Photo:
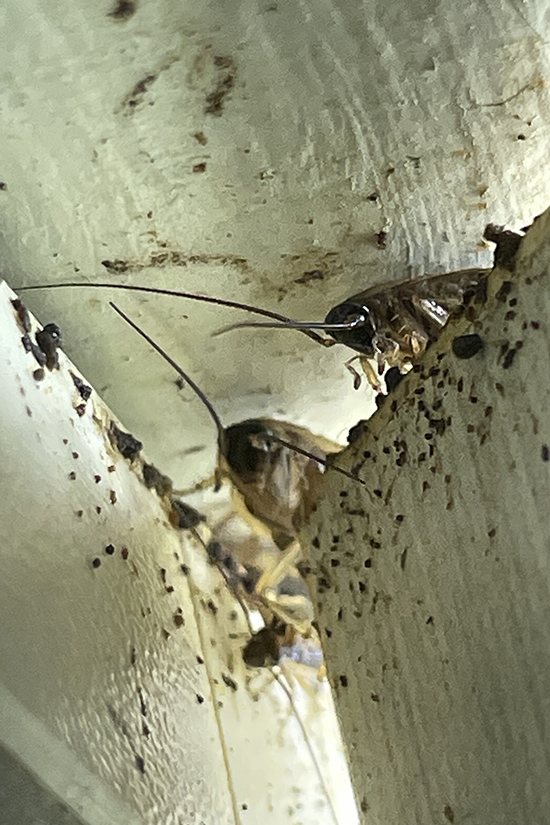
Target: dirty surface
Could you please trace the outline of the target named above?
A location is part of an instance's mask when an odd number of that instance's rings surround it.
[[[365,489],[331,477],[326,497],[308,528],[312,573],[310,582],[317,601],[319,629],[348,748],[363,820],[396,823],[470,820],[492,825],[507,821],[545,821],[550,814],[550,795],[545,778],[550,762],[550,748],[544,732],[548,724],[550,593],[547,558],[550,436],[549,410],[550,258],[550,210],[535,222],[517,252],[514,272],[498,268],[489,277],[489,300],[474,319],[463,318],[447,330],[416,368],[396,387],[364,431],[340,458],[368,483]],[[475,334],[484,341],[483,349],[465,361],[451,351],[458,336]]]

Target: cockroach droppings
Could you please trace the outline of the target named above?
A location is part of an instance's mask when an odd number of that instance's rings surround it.
[[[109,436],[111,441],[117,448],[123,457],[131,461],[135,459],[143,448],[143,444],[131,434],[120,430],[112,421],[109,430]]]
[[[171,502],[172,507],[169,518],[171,525],[177,529],[190,529],[205,521],[205,516],[197,511],[189,505],[179,499],[173,498]]]
[[[470,359],[483,349],[483,341],[477,333],[455,337],[452,343],[452,349],[455,356],[460,359]]]

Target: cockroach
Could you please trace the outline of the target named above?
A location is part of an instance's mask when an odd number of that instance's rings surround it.
[[[157,343],[114,304],[110,304],[117,313],[164,358],[192,389],[206,408],[216,427],[218,436],[218,453],[217,486],[226,476],[240,495],[247,510],[270,529],[278,546],[283,550],[295,539],[313,511],[319,497],[324,474],[328,467],[362,483],[356,476],[328,461],[329,454],[340,451],[340,446],[310,432],[306,429],[290,423],[267,418],[248,419],[225,428],[212,404],[197,384]]]
[[[235,329],[250,328],[296,329],[324,347],[342,343],[358,353],[345,364],[354,377],[354,387],[359,389],[361,378],[351,363],[358,359],[373,389],[380,391],[379,377],[386,367],[398,367],[402,372],[419,359],[429,345],[437,339],[451,317],[459,316],[472,301],[482,302],[486,295],[486,280],[490,269],[468,269],[449,273],[376,285],[352,296],[331,309],[323,322],[303,322],[294,320],[280,314],[244,303],[174,290],[125,284],[68,282],[23,287],[19,291],[64,288],[103,288],[133,291],[179,297],[243,310],[272,319],[266,322],[245,321],[225,327],[216,334]],[[320,330],[331,335],[319,336],[314,330]]]
[[[323,340],[325,346],[337,343],[346,345],[359,354],[345,364],[354,376],[356,389],[360,383],[359,374],[350,366],[353,360],[358,359],[374,389],[380,390],[378,375],[383,373],[385,367],[396,367],[403,371],[423,354],[429,345],[437,339],[451,317],[458,317],[469,303],[486,300],[486,278],[491,269],[468,269],[450,273],[403,280],[395,283],[376,285],[347,299],[330,310],[323,322],[301,322],[288,319],[284,322],[240,322],[224,328],[217,334],[235,329],[251,328],[295,329],[310,335],[314,329],[331,333],[331,337]],[[371,361],[375,361],[378,369],[372,368]]]

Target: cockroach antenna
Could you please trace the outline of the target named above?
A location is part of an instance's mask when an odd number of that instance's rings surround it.
[[[284,324],[293,324],[292,319],[274,312],[227,299],[220,299],[209,296],[162,288],[125,284],[118,284],[103,282],[88,283],[80,282],[62,282],[60,283],[32,285],[18,288],[15,292],[73,288],[95,288],[121,290],[178,297],[242,310],[273,319]],[[299,328],[299,331],[305,334],[317,343],[326,346],[333,344],[332,343],[306,328]]]
[[[143,330],[125,313],[111,301],[110,306],[143,338],[154,348],[163,359],[169,363],[172,367],[194,391],[206,408],[215,424],[218,435],[218,447],[221,454],[226,455],[227,442],[225,429],[215,409],[205,394],[189,375],[183,369],[162,347]],[[357,476],[341,467],[274,435],[265,435],[266,443],[276,442],[289,449],[311,459],[329,470],[333,470],[358,483],[365,486],[365,482]]]
[[[218,448],[223,455],[225,448],[225,431],[222,423],[214,407],[201,389],[193,380],[166,351],[117,306],[113,302],[109,302],[110,306],[143,338],[161,355],[193,390],[202,402],[209,413],[216,427],[218,435]]]
[[[252,328],[275,329],[291,329],[303,332],[309,331],[315,329],[326,331],[351,330],[367,322],[367,315],[358,315],[349,322],[332,324],[324,322],[302,322],[290,320],[275,322],[238,322],[224,327],[214,332],[212,336],[217,336],[237,329]],[[328,346],[338,342],[327,339],[322,339],[323,345]]]
[[[281,444],[281,445],[315,461],[323,466],[327,469],[331,469],[365,486],[365,481],[343,468],[317,456],[312,453],[297,446],[275,435],[266,435],[264,440],[268,443],[275,442]]]

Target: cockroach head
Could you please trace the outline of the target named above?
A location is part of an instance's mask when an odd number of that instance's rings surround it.
[[[230,469],[234,471],[245,483],[255,481],[261,472],[265,462],[269,448],[269,437],[271,433],[265,422],[259,419],[251,419],[226,427],[224,434],[224,457]]]
[[[333,329],[330,334],[337,342],[345,345],[369,357],[373,357],[375,353],[373,343],[376,332],[376,328],[369,309],[364,305],[355,302],[345,301],[331,309],[327,315],[324,323],[328,326],[343,324],[354,324],[348,329]]]

